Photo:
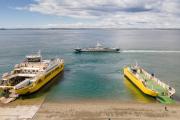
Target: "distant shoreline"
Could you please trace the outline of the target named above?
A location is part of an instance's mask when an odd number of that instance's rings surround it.
[[[106,30],[104,29],[111,30],[180,30],[180,28],[0,28],[0,30],[79,30],[84,29],[84,30],[88,29],[86,30],[92,29],[96,30],[100,29],[101,31],[101,29],[104,30],[102,29]]]

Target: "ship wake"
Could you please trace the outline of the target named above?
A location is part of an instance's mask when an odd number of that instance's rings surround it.
[[[124,53],[180,53],[180,51],[176,51],[166,50],[123,50],[119,52]]]

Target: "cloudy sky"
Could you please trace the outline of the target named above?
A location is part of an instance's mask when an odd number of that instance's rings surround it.
[[[31,27],[35,28],[40,27],[46,28],[47,27],[55,27],[80,28],[84,27],[101,28],[180,28],[180,0],[0,0],[0,27],[6,27],[10,28],[19,27]]]

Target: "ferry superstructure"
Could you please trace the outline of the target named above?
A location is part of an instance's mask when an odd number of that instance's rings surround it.
[[[13,70],[9,73],[4,73],[2,77],[2,80],[0,80],[0,88],[3,92],[3,96],[0,100],[5,103],[7,103],[15,99],[20,95],[29,94],[37,91],[56,76],[63,71],[64,67],[64,60],[59,58],[56,58],[48,60],[43,60],[41,55],[40,52],[39,53],[30,55],[27,55],[24,61],[19,64],[17,64],[15,65]]]
[[[99,43],[97,43],[95,47],[87,48],[76,48],[74,49],[76,53],[85,52],[118,52],[121,50],[118,48],[112,48],[104,47]]]

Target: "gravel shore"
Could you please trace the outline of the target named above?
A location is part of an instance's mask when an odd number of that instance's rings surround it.
[[[121,102],[107,101],[96,101],[92,102],[88,101],[83,101],[79,102],[63,102],[55,103],[47,102],[43,104],[33,118],[33,120],[123,120],[121,119],[129,120],[133,119],[134,120],[179,120],[180,116],[180,105],[179,103],[171,105],[165,105],[159,103],[148,104],[136,103]],[[165,106],[166,106],[167,109],[165,109]]]
[[[166,105],[158,103],[135,103],[129,102],[107,101],[71,101],[49,102],[43,100],[45,99],[40,98],[36,99],[30,100],[18,100],[6,105],[1,104],[0,107],[0,120],[133,120],[179,120],[180,116],[180,103],[173,104],[169,105]]]

